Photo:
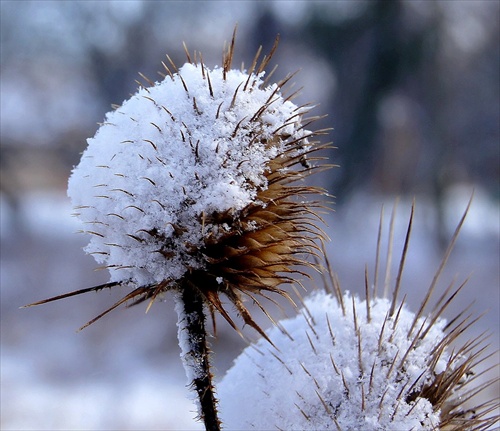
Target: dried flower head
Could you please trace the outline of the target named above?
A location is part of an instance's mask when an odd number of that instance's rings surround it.
[[[247,322],[261,332],[240,300],[241,294],[249,296],[270,292],[288,296],[279,286],[293,281],[290,275],[312,265],[307,257],[316,250],[316,240],[322,236],[315,210],[320,204],[306,198],[309,194],[324,194],[324,190],[299,183],[318,169],[311,154],[323,148],[314,138],[327,130],[310,131],[305,128],[319,117],[306,117],[311,106],[296,106],[291,100],[295,94],[284,96],[282,91],[292,75],[270,86],[265,70],[277,45],[259,62],[260,48],[247,72],[231,69],[235,35],[224,56],[223,66],[210,70],[195,53],[194,61],[187,51],[188,61],[180,70],[171,62],[170,66],[162,63],[167,74],[162,82],[140,88],[135,95],[107,115],[69,179],[68,193],[77,211],[76,215],[84,224],[91,239],[86,251],[110,271],[111,279],[108,284],[72,293],[79,293],[122,285],[136,288],[115,306],[132,299],[138,302],[156,298],[162,291],[183,289],[187,285],[195,286],[211,308],[219,311],[235,327],[221,304],[221,295],[226,295]]]
[[[111,272],[110,283],[51,298],[37,304],[78,294],[118,286],[131,286],[131,292],[87,325],[127,301],[135,304],[148,300],[152,303],[163,291],[174,290],[179,306],[179,338],[188,375],[201,399],[212,392],[205,339],[205,305],[213,315],[217,311],[238,331],[220,299],[226,297],[246,323],[266,337],[243,303],[242,295],[259,303],[255,295],[274,293],[288,297],[282,285],[293,281],[294,274],[314,265],[309,258],[317,249],[317,240],[323,235],[317,227],[319,203],[307,197],[313,194],[324,194],[323,190],[302,184],[302,180],[317,170],[315,152],[324,147],[314,140],[326,130],[309,131],[307,127],[318,118],[308,116],[311,106],[296,106],[292,101],[294,94],[286,96],[283,92],[292,75],[272,85],[265,71],[277,45],[277,40],[269,55],[262,58],[260,48],[247,71],[231,69],[235,39],[234,33],[232,42],[224,53],[222,66],[209,69],[203,62],[200,54],[192,56],[186,51],[188,62],[178,70],[169,57],[163,81],[154,83],[143,77],[151,86],[141,88],[128,100],[107,115],[69,179],[68,193],[91,240],[86,251]],[[214,397],[210,395],[201,415],[213,430],[218,428]]]
[[[397,299],[411,228],[411,221],[392,300],[370,295],[367,282],[365,300],[342,292],[334,275],[325,281],[325,288],[306,299],[302,313],[295,318],[280,322],[280,327],[274,327],[267,333],[280,351],[275,351],[262,340],[244,351],[219,385],[221,415],[228,429],[276,429],[287,430],[326,429],[348,431],[365,430],[484,430],[498,422],[493,413],[499,408],[498,398],[485,403],[474,398],[496,380],[490,380],[480,385],[474,371],[488,358],[485,352],[485,335],[463,342],[456,340],[477,321],[465,312],[447,322],[442,316],[443,312],[464,285],[455,288],[451,284],[435,303],[429,314],[423,311],[430,300],[437,280],[451,249],[447,253],[417,313],[410,311],[404,302]],[[242,394],[241,387],[245,387],[244,400],[234,394]]]
[[[179,69],[165,66],[167,74],[164,80],[139,91],[114,111],[110,112],[83,154],[69,181],[68,193],[91,239],[86,251],[111,272],[111,281],[106,287],[128,284],[136,289],[125,298],[137,300],[153,299],[163,291],[195,285],[209,306],[219,311],[234,326],[222,305],[220,295],[228,296],[249,325],[256,326],[239,298],[241,294],[252,296],[266,291],[287,295],[278,286],[289,281],[297,266],[310,266],[309,261],[303,257],[314,250],[314,241],[321,233],[315,226],[314,202],[303,200],[306,195],[323,192],[317,188],[295,183],[313,172],[310,154],[319,149],[314,137],[323,131],[310,132],[305,127],[316,118],[304,118],[311,108],[297,106],[281,93],[290,76],[277,84],[268,85],[263,72],[271,56],[264,57],[259,65],[257,55],[248,72],[231,69],[235,38],[225,55],[223,66],[211,70],[195,57]]]

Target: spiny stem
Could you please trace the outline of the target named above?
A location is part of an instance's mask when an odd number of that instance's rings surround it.
[[[179,316],[179,330],[178,334],[183,356],[183,363],[192,387],[197,393],[200,404],[200,415],[204,422],[206,431],[220,431],[220,422],[217,415],[217,403],[212,382],[212,375],[210,371],[210,365],[209,358],[210,350],[207,344],[206,335],[204,306],[203,299],[198,291],[194,286],[184,283],[178,298],[179,302],[176,308]],[[187,342],[182,342],[187,335]]]

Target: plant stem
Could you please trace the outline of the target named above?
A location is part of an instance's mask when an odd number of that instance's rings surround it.
[[[206,337],[204,305],[203,300],[198,290],[193,286],[185,282],[177,298],[178,328],[179,345],[182,351],[182,359],[190,385],[197,393],[200,405],[200,416],[203,420],[207,431],[220,431],[220,422],[217,415],[217,401],[215,396],[209,359],[210,350],[207,343]]]

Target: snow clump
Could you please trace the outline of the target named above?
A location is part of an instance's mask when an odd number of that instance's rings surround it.
[[[367,318],[365,301],[346,293],[344,297],[345,311],[333,296],[319,291],[305,301],[305,309],[296,317],[279,323],[286,331],[286,335],[276,326],[267,331],[268,336],[276,346],[276,350],[264,339],[249,347],[239,356],[218,387],[221,417],[226,428],[233,430],[264,429],[305,430],[405,430],[436,429],[440,423],[440,411],[435,409],[432,402],[424,396],[426,389],[443,371],[459,367],[464,360],[459,356],[451,356],[443,347],[445,320],[438,318],[428,329],[409,336],[415,316],[403,305],[393,317],[389,317],[391,300],[380,298],[369,301],[370,317]],[[424,318],[418,318],[416,328],[425,328]]]
[[[202,251],[204,238],[216,238],[230,229],[228,223],[211,223],[214,214],[236,215],[252,202],[258,205],[258,192],[267,189],[268,163],[289,149],[291,142],[300,142],[296,150],[297,157],[308,152],[307,133],[300,123],[300,117],[309,108],[300,108],[282,96],[276,84],[264,86],[263,72],[249,75],[241,71],[215,67],[212,71],[202,64],[186,63],[178,72],[149,88],[142,88],[121,106],[108,114],[94,137],[88,140],[88,146],[69,180],[68,194],[91,239],[85,250],[111,272],[111,282],[127,282],[140,286],[154,286],[166,280],[177,280],[190,271],[203,269],[206,264]]]

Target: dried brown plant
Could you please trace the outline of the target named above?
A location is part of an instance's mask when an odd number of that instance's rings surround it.
[[[133,286],[132,291],[81,328],[86,327],[121,305],[135,305],[149,300],[149,306],[166,291],[174,291],[179,305],[179,339],[188,334],[189,345],[182,347],[185,366],[196,370],[191,382],[200,400],[200,415],[208,429],[217,431],[220,427],[209,361],[209,348],[206,341],[206,309],[211,314],[220,313],[235,330],[240,331],[222,301],[227,298],[244,322],[266,337],[244,303],[245,298],[258,305],[267,316],[268,311],[257,298],[275,294],[291,299],[284,285],[294,283],[297,274],[306,275],[307,270],[316,266],[311,256],[322,253],[317,242],[325,236],[318,226],[323,203],[308,197],[327,194],[323,189],[301,183],[311,174],[328,167],[316,153],[329,145],[319,143],[316,138],[328,130],[305,130],[320,117],[303,117],[311,108],[307,106],[296,107],[292,115],[270,133],[266,117],[278,105],[289,104],[296,93],[284,96],[283,91],[293,76],[289,75],[276,84],[266,101],[248,118],[242,118],[229,133],[227,139],[241,142],[241,151],[254,148],[276,152],[263,168],[264,184],[255,183],[251,175],[245,178],[244,188],[256,191],[254,198],[242,208],[231,208],[220,211],[201,211],[192,218],[202,231],[200,242],[191,243],[185,239],[193,222],[180,216],[166,235],[164,226],[158,225],[127,233],[128,241],[132,238],[138,247],[155,244],[155,256],[162,255],[166,266],[176,255],[187,262],[197,262],[177,278],[170,278],[139,285],[132,279],[115,280],[108,283],[64,294],[28,305],[38,305],[84,293],[122,286]],[[262,58],[259,49],[242,81],[231,96],[229,105],[220,104],[212,121],[217,122],[236,107],[241,93],[251,94],[269,88],[270,72],[264,81],[260,79],[279,44],[277,37],[270,53]],[[158,107],[166,121],[177,126],[183,143],[191,147],[194,163],[200,163],[202,142],[191,140],[192,132],[184,122],[151,95],[144,95],[144,99]],[[138,193],[127,186],[113,188],[104,183],[93,186],[105,190],[97,198],[111,200],[117,193],[130,200],[126,209],[146,214],[146,210]],[[168,55],[168,65],[164,63],[164,80],[181,83],[192,106],[192,116],[203,116],[199,98],[190,92],[189,85]],[[110,216],[118,223],[126,223],[128,215],[124,212],[104,212],[97,221],[91,220],[93,229],[85,232],[95,237],[106,239],[105,227],[110,226]],[[208,94],[214,98],[213,73],[204,65],[201,54],[195,52],[193,56],[185,49],[188,63],[197,69],[205,82]],[[232,39],[223,56],[222,78],[224,82],[231,71],[235,47],[236,28]],[[161,146],[169,143],[144,139],[156,153],[154,163],[167,164],[161,156]],[[111,270],[130,270],[131,264],[112,264],[104,266]],[[94,252],[96,259],[107,259],[111,252],[103,249]],[[233,154],[221,151],[222,165],[232,162]],[[162,210],[168,209],[163,196],[159,195],[155,200]],[[78,206],[79,215],[92,207],[92,202]],[[159,179],[144,177],[150,187],[157,187]],[[108,240],[104,245],[125,248],[122,244]],[[195,203],[185,190],[185,206]],[[162,124],[150,123],[146,127],[154,126],[162,135]],[[155,83],[141,75],[152,88]],[[167,176],[159,181],[175,181]],[[145,266],[138,262],[137,267],[141,271]],[[132,139],[122,142],[135,144]],[[110,168],[103,163],[99,168]],[[147,158],[139,153],[141,160]]]

